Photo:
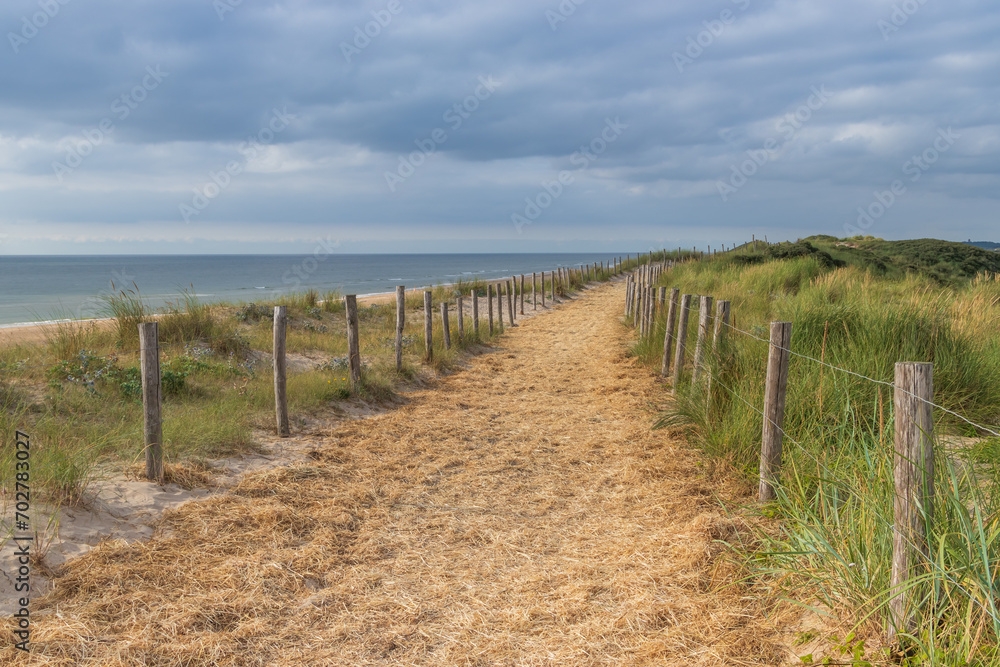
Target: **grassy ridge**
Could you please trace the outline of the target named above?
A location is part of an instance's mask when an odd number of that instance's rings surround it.
[[[762,407],[767,343],[769,321],[793,322],[792,351],[891,384],[896,361],[933,361],[936,402],[996,431],[1000,425],[1000,283],[994,274],[967,278],[990,253],[961,244],[867,240],[853,249],[823,237],[801,242],[744,248],[701,261],[681,264],[665,275],[660,284],[731,301],[736,327],[753,335],[730,332],[719,354],[712,359],[713,396],[690,389],[685,378],[677,404],[663,415],[662,424],[693,426],[696,440],[712,455],[724,458],[754,479],[759,459],[761,418],[752,406]],[[873,640],[882,635],[888,598],[892,532],[892,389],[794,356],[789,369],[784,480],[777,505],[765,511],[782,518],[782,529],[766,536],[754,563],[762,584],[781,588],[790,597],[824,609],[857,626],[858,636]],[[995,479],[997,441],[985,439],[961,452],[953,440],[939,446],[938,503],[930,541],[933,558],[919,592],[926,597],[921,627],[908,640],[913,649],[912,664],[996,664],[1000,617],[994,608],[1000,589],[995,571],[1000,563],[1000,502],[988,489]],[[665,326],[662,318],[652,335],[637,344],[633,352],[658,369]],[[976,435],[976,429],[950,415],[935,410],[938,434]],[[688,349],[695,347],[693,326]]]

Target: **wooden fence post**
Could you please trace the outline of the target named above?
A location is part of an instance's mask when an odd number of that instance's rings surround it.
[[[491,337],[494,333],[494,325],[493,302],[493,284],[487,284],[487,302],[488,310],[489,332]]]
[[[277,433],[279,437],[287,437],[290,433],[287,397],[286,370],[286,347],[287,313],[286,306],[275,306],[273,321],[273,367],[276,419]]]
[[[532,272],[532,295],[531,299],[532,305],[532,311],[537,310],[537,287],[536,283],[537,279],[536,272]]]
[[[396,360],[396,370],[401,372],[402,368],[403,334],[405,326],[405,311],[406,307],[405,300],[405,286],[396,286],[396,307],[397,311],[396,324],[395,352]]]
[[[626,280],[625,307],[625,315],[626,319],[629,315],[632,284],[631,277],[627,277]]]
[[[433,329],[432,322],[433,318],[432,305],[432,291],[424,290],[425,338],[425,361],[431,361],[433,357]]]
[[[541,304],[544,309],[545,307],[545,273],[543,270],[541,273]]]
[[[361,364],[359,342],[358,317],[357,300],[356,295],[346,295],[344,298],[348,329],[347,333],[348,345],[348,361],[351,386],[353,390],[358,390],[361,379]]]
[[[460,340],[464,338],[464,309],[463,298],[460,294],[457,298],[457,310],[458,332]]]
[[[504,310],[502,294],[503,292],[503,282],[501,281],[496,284],[497,310],[497,314],[498,330],[502,333],[504,329]]]
[[[158,322],[139,323],[141,379],[142,383],[144,447],[145,455],[145,476],[149,481],[163,482],[161,399],[161,382],[158,337]]]
[[[890,639],[894,639],[898,633],[911,633],[917,628],[918,611],[915,607],[921,597],[908,582],[911,578],[920,574],[922,561],[929,558],[927,542],[927,532],[933,517],[934,484],[933,415],[933,365],[929,363],[901,362],[895,365],[894,399],[895,425],[894,483],[895,487],[894,510],[893,555],[890,586],[897,593],[890,601]]]
[[[509,319],[511,326],[515,326],[515,309],[516,293],[515,295],[516,280],[512,279],[506,281],[507,300]]]
[[[647,308],[647,321],[646,330],[647,334],[652,333],[655,324],[656,314],[656,288],[651,286],[648,290],[648,296],[649,304]]]
[[[525,279],[525,274],[520,274],[520,293],[519,297],[520,301],[520,315],[523,316],[525,315],[524,306]]]
[[[473,322],[474,334],[478,341],[479,333],[479,327],[480,323],[479,312],[478,291],[474,288],[472,291],[473,317]]]
[[[641,281],[636,281],[633,286],[633,302],[632,309],[633,323],[636,328],[641,328],[642,319],[641,318],[643,291]]]
[[[779,482],[782,460],[783,424],[792,328],[792,324],[788,322],[771,322],[770,338],[765,389],[764,410],[762,433],[762,446],[759,470],[760,477],[759,494],[760,501],[767,502],[774,500],[776,496],[775,487]]]
[[[714,326],[713,345],[713,353],[717,359],[722,351],[726,334],[725,328],[729,323],[731,302],[727,300],[719,300],[716,305],[716,313]],[[712,391],[712,374],[710,369],[707,376],[707,385],[706,389],[707,401],[707,405],[711,407]]]
[[[672,394],[676,395],[680,382],[681,376],[683,369],[688,325],[690,310],[691,294],[684,294],[681,298],[679,316],[679,322],[675,350]]]
[[[661,365],[661,376],[666,377],[670,370],[671,352],[674,338],[676,334],[677,313],[679,302],[679,288],[672,288],[670,300],[667,315],[667,319],[663,349],[663,355]]]
[[[706,353],[708,336],[711,319],[711,312],[713,301],[712,296],[701,296],[699,307],[699,323],[698,334],[694,358],[694,365],[692,379],[692,384],[697,384],[703,370],[705,353]]]
[[[551,300],[555,306],[556,294],[556,271],[550,272],[551,294]]]
[[[442,301],[440,305],[443,332],[444,344],[446,350],[449,350],[451,346],[451,342],[448,312],[448,305],[446,301]]]

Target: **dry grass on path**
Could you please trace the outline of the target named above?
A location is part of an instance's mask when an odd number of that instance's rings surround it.
[[[494,351],[470,360],[467,368],[411,395],[403,408],[336,426],[306,464],[249,475],[232,493],[189,504],[167,514],[152,541],[132,544],[107,543],[69,565],[33,617],[34,663],[68,665],[776,665],[776,649],[760,626],[761,605],[738,586],[716,590],[734,574],[719,556],[733,529],[712,495],[727,492],[707,483],[694,452],[649,429],[656,386],[648,372],[623,356],[626,330],[617,322],[623,287],[609,284],[511,331]]]

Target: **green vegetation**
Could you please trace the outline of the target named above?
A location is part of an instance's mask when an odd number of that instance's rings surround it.
[[[751,246],[677,266],[665,274],[660,284],[731,301],[736,330],[728,330],[718,353],[711,358],[712,395],[708,397],[703,383],[693,390],[685,376],[676,403],[661,417],[660,425],[686,428],[710,455],[727,460],[753,482],[757,474],[768,332],[769,321],[793,322],[792,351],[891,385],[895,361],[933,361],[935,402],[991,429],[1000,430],[1000,265],[1000,256],[966,245],[926,240],[897,242],[814,237],[794,243]],[[748,556],[760,586],[773,587],[801,603],[834,614],[865,638],[877,638],[886,626],[893,520],[892,388],[793,355],[789,369],[784,470],[777,503],[759,510],[780,520],[780,527],[761,535]],[[931,556],[925,578],[917,583],[925,611],[916,633],[904,638],[910,651],[906,664],[985,665],[1000,661],[1000,497],[994,492],[998,459],[995,439],[969,444],[961,436],[984,436],[984,432],[949,414],[935,410],[938,468],[934,521],[929,537]],[[633,353],[659,369],[666,321],[662,317],[652,334],[636,344]],[[694,349],[697,313],[692,313],[688,347]]]
[[[425,371],[444,372],[457,366],[465,356],[493,343],[486,324],[487,304],[480,298],[480,329],[477,335],[469,316],[471,290],[486,296],[486,282],[478,281],[433,287],[434,352],[431,364],[424,363],[423,294],[408,292],[402,370],[395,369],[395,303],[358,304],[363,367],[361,383],[353,388],[348,380],[345,308],[341,293],[312,291],[284,296],[279,301],[213,305],[201,304],[189,290],[162,313],[153,314],[134,285],[105,297],[105,312],[113,326],[66,322],[48,329],[44,345],[0,347],[0,429],[26,431],[32,435],[32,488],[36,496],[55,503],[76,502],[99,469],[121,470],[140,460],[142,449],[142,410],[137,327],[140,322],[159,322],[166,463],[195,469],[212,459],[258,449],[256,431],[274,431],[273,384],[270,359],[274,306],[285,305],[288,313],[287,352],[289,356],[288,399],[293,422],[342,410],[343,401],[392,402],[399,388],[418,380]],[[444,349],[438,304],[445,299],[450,303],[451,350]],[[4,489],[12,484],[14,448],[0,448]],[[458,336],[456,296],[466,296],[465,337]],[[581,285],[578,281],[557,291],[565,294]]]

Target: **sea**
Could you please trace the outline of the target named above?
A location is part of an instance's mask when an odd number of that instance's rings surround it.
[[[176,255],[0,256],[0,328],[22,324],[106,317],[107,297],[123,290],[133,290],[154,312],[165,310],[189,293],[203,303],[224,302],[242,303],[277,299],[280,295],[314,289],[323,292],[337,289],[343,294],[371,295],[393,292],[399,284],[409,289],[481,279],[485,280],[612,260],[618,253],[454,254],[331,254],[295,255]]]

